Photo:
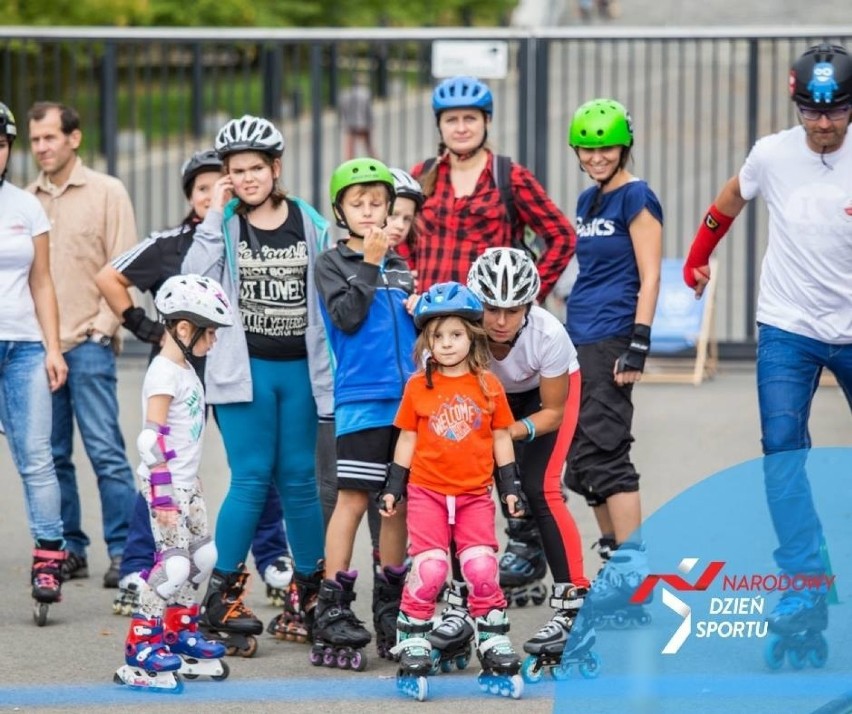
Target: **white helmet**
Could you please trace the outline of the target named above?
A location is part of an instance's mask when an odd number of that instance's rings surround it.
[[[195,274],[187,274],[174,276],[166,280],[156,293],[155,306],[164,320],[174,320],[183,319],[200,328],[215,327],[225,327],[233,325],[233,317],[231,305],[221,285],[211,278]]]
[[[390,168],[390,172],[393,178],[396,197],[408,198],[414,201],[416,205],[416,210],[420,210],[425,200],[421,184],[407,172],[398,168]]]
[[[489,248],[473,262],[468,274],[467,286],[486,306],[508,308],[531,304],[538,294],[540,287],[540,275],[530,255],[523,250],[512,248]]]
[[[284,138],[278,129],[267,119],[250,115],[245,115],[240,118],[228,121],[218,132],[214,146],[221,159],[231,154],[244,151],[256,151],[264,153],[274,158],[280,158],[283,154],[285,146]]]

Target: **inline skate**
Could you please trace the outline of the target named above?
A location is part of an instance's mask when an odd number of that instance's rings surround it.
[[[335,580],[324,579],[320,586],[313,628],[313,642],[309,656],[311,664],[318,666],[334,667],[362,671],[366,668],[367,656],[362,650],[372,640],[372,635],[355,615],[351,609],[351,603],[357,598],[353,588],[357,577],[357,571],[344,572],[339,570]]]
[[[200,624],[200,628],[205,637],[223,642],[228,656],[252,657],[256,653],[258,645],[256,636],[262,633],[264,626],[244,602],[249,575],[242,563],[234,573],[224,573],[215,569],[211,575],[208,591],[204,599]]]
[[[113,602],[113,613],[119,615],[128,616],[137,611],[140,604],[140,599],[143,581],[142,574],[138,572],[131,572],[121,578],[118,584],[118,591]]]
[[[448,606],[434,622],[431,632],[426,636],[432,647],[433,673],[451,671],[453,663],[461,671],[467,667],[472,654],[472,644],[475,633],[475,624],[467,608],[467,585],[462,581],[453,580],[445,595]]]
[[[293,563],[292,558],[288,555],[282,555],[270,564],[265,567],[262,578],[266,586],[266,596],[271,606],[278,607],[283,607],[288,589],[293,577]]]
[[[649,573],[646,554],[643,546],[626,542],[612,552],[608,560],[596,579],[588,596],[588,609],[592,618],[592,626],[599,629],[625,629],[637,625],[644,626],[650,624],[652,618],[645,606],[651,601],[651,597],[644,603],[631,603],[630,599],[637,588]]]
[[[209,676],[214,680],[225,680],[229,674],[229,667],[222,658],[226,655],[226,646],[218,642],[206,640],[198,630],[199,606],[170,605],[165,609],[163,620],[164,640],[172,654],[178,655],[181,660],[180,674],[190,680],[202,675]]]
[[[392,660],[391,650],[396,643],[396,624],[407,572],[407,568],[403,566],[385,566],[379,574],[374,574],[373,602],[373,619],[378,656],[382,658]]]
[[[547,590],[542,580],[548,571],[539,530],[532,518],[509,518],[506,532],[509,538],[506,548],[499,562],[499,571],[500,585],[503,590],[508,606],[524,607],[531,601],[536,605],[543,604],[547,595]]]
[[[161,692],[178,693],[183,690],[183,683],[177,673],[182,664],[181,658],[171,652],[163,639],[163,626],[161,618],[147,618],[138,612],[132,618],[125,646],[125,664],[115,672],[113,682],[134,688]]]
[[[315,572],[309,575],[305,575],[296,570],[288,589],[282,612],[269,622],[266,631],[277,639],[305,643],[312,640],[312,632],[314,621],[314,616],[320,585],[323,579],[323,565],[320,561]]]
[[[419,701],[425,701],[428,696],[428,684],[427,675],[431,673],[433,664],[430,641],[426,638],[432,627],[432,620],[422,620],[411,617],[400,611],[397,621],[397,643],[391,651],[395,660],[399,663],[397,675],[397,690]]]
[[[822,632],[828,627],[828,614],[826,594],[815,590],[785,592],[767,619],[768,630],[773,634],[767,641],[765,652],[765,660],[768,667],[774,670],[780,669],[786,657],[792,669],[802,669],[808,661],[814,668],[821,668],[826,664],[828,656],[828,644]]]
[[[568,584],[554,584],[550,604],[555,610],[553,617],[522,647],[528,654],[522,666],[522,678],[531,684],[541,681],[545,668],[557,681],[568,677],[571,665],[577,664],[581,675],[588,679],[598,677],[601,658],[591,650],[596,640],[595,630],[588,617],[578,617],[588,590]]]
[[[33,618],[38,627],[46,625],[50,605],[61,601],[61,585],[63,580],[62,569],[62,564],[66,557],[66,553],[59,548],[59,543],[51,544],[50,548],[37,544],[33,551],[33,560],[31,570],[31,593],[33,600]]]
[[[478,683],[483,692],[519,699],[523,692],[523,679],[518,673],[521,667],[521,662],[506,633],[509,631],[509,622],[505,611],[500,609],[492,609],[487,615],[476,618],[477,654],[482,669],[478,676]]]

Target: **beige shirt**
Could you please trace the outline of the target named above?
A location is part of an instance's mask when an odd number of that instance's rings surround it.
[[[133,208],[128,194],[120,179],[86,168],[79,157],[66,185],[55,187],[42,171],[28,188],[41,202],[50,221],[50,265],[59,307],[61,350],[66,352],[86,340],[89,334],[98,333],[112,337],[114,347],[118,350],[120,339],[120,322],[101,295],[95,283],[95,276],[102,267],[137,243],[138,239]]]

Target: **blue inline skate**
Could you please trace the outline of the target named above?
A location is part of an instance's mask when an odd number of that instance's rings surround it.
[[[783,664],[785,657],[793,669],[802,669],[808,661],[813,667],[820,668],[826,664],[828,656],[828,645],[822,633],[828,626],[828,613],[825,593],[814,590],[790,591],[783,595],[774,609],[767,618],[768,630],[774,634],[768,639],[764,653],[766,664],[773,670],[780,669]]]
[[[172,653],[179,656],[182,662],[179,673],[188,679],[194,679],[202,675],[218,681],[226,679],[229,674],[229,667],[222,658],[226,656],[226,647],[222,643],[205,639],[198,627],[199,615],[199,605],[188,606],[172,605],[165,609],[163,620],[164,640]]]
[[[177,673],[183,664],[181,658],[170,651],[163,638],[163,626],[160,618],[147,618],[139,612],[133,615],[125,646],[125,664],[116,671],[113,678],[115,683],[153,692],[180,693],[184,685]]]
[[[589,593],[587,609],[592,617],[592,626],[598,629],[623,629],[650,624],[652,618],[645,606],[650,600],[643,603],[631,603],[630,600],[634,592],[649,573],[646,554],[643,546],[631,543],[626,543],[615,550],[611,550]],[[608,543],[599,547],[599,553],[604,557],[602,547],[610,548]]]

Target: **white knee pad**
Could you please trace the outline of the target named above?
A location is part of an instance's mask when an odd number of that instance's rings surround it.
[[[406,587],[415,600],[426,603],[432,603],[436,601],[439,593],[445,583],[449,567],[447,552],[439,549],[432,549],[415,555],[412,562],[411,569],[406,582]]]
[[[472,595],[483,598],[489,597],[499,590],[499,568],[496,554],[492,548],[485,546],[474,546],[466,549],[458,555],[463,576],[469,587]]]
[[[190,560],[189,553],[183,549],[171,549],[164,552],[161,559],[152,570],[148,578],[148,583],[157,595],[165,600],[170,599],[187,580],[190,574]]]
[[[208,579],[214,568],[217,560],[218,555],[216,547],[211,536],[207,537],[190,545],[189,551],[191,558],[191,564],[189,577],[194,584],[199,585]]]

